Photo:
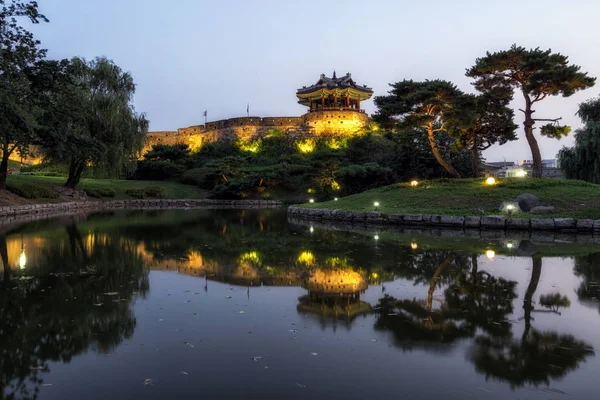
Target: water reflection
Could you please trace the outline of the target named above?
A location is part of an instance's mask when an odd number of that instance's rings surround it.
[[[36,398],[43,381],[40,373],[49,371],[51,362],[67,362],[88,350],[107,354],[133,335],[137,322],[132,309],[137,298],[145,299],[150,290],[149,271],[172,271],[204,279],[204,290],[209,291],[210,282],[221,282],[246,288],[265,286],[298,287],[305,291],[293,304],[299,315],[317,323],[324,330],[341,325],[350,333],[357,320],[368,322],[374,331],[389,335],[392,344],[402,351],[419,351],[446,356],[464,344],[467,363],[487,379],[506,383],[512,387],[547,384],[570,373],[595,354],[591,344],[559,329],[535,329],[535,315],[547,315],[556,319],[556,327],[572,303],[561,289],[538,291],[543,274],[543,260],[537,245],[527,240],[484,244],[458,250],[431,247],[425,240],[411,239],[401,245],[381,232],[375,245],[371,234],[340,232],[294,226],[274,212],[229,211],[225,212],[140,212],[112,215],[93,215],[84,220],[65,219],[0,236],[0,256],[3,268],[0,302],[2,313],[0,332],[0,378],[2,398]],[[576,293],[581,303],[599,308],[600,253],[576,256],[573,273],[582,279]],[[502,247],[531,261],[531,273],[528,280],[492,268],[502,254]]]

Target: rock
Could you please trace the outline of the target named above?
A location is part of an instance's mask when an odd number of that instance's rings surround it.
[[[404,222],[411,223],[419,223],[423,221],[423,216],[419,214],[405,214],[404,217]]]
[[[464,226],[468,228],[479,228],[481,225],[481,217],[471,216],[467,217],[466,217],[464,221]]]
[[[600,231],[600,220],[595,220],[593,224],[593,230],[596,231]]]
[[[485,228],[504,229],[506,224],[506,218],[503,216],[484,216],[481,221],[481,225],[484,229]]]
[[[525,230],[530,228],[530,221],[529,219],[519,218],[511,218],[507,220],[507,228],[510,229],[525,229]]]
[[[554,213],[555,211],[555,207],[551,206],[537,206],[532,208],[531,207],[530,213],[535,214],[547,214]]]
[[[453,218],[452,216],[442,215],[440,218],[440,224],[443,225],[451,225],[452,223]]]
[[[537,230],[553,230],[555,226],[555,223],[553,219],[532,219],[531,221],[531,225],[532,229]]]
[[[515,198],[515,200],[514,200],[519,206],[522,211],[527,212],[536,207],[540,206],[541,203],[537,197],[529,193],[524,193]]]
[[[556,230],[557,229],[575,229],[576,227],[576,222],[574,219],[570,218],[555,218],[554,221]]]
[[[61,195],[67,197],[69,197],[76,200],[82,200],[84,201],[88,199],[86,192],[82,190],[80,190],[68,188],[64,186],[53,186],[52,189],[57,192]]]
[[[455,227],[463,227],[464,225],[465,217],[461,216],[453,216],[452,218],[451,225]]]
[[[578,219],[576,223],[576,227],[578,231],[593,231],[593,228],[594,220],[590,219]]]

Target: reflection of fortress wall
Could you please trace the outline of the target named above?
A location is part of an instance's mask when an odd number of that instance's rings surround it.
[[[156,144],[166,144],[171,145],[181,143],[188,144],[193,151],[199,150],[204,144],[222,141],[234,141],[238,139],[246,141],[263,138],[274,130],[280,131],[291,138],[299,138],[317,136],[352,136],[369,124],[368,114],[345,110],[337,111],[314,111],[299,117],[243,117],[209,122],[204,125],[199,125],[181,128],[176,131],[149,132],[147,142],[142,154]]]
[[[306,289],[313,292],[322,293],[354,293],[364,291],[368,286],[367,280],[363,273],[351,269],[339,270],[316,269],[312,274],[305,282],[303,286]]]

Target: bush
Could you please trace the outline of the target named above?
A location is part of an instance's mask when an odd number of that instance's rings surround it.
[[[167,180],[181,175],[185,170],[185,166],[177,164],[171,161],[155,160],[141,160],[137,162],[137,168],[133,176],[133,179],[144,180]]]
[[[23,184],[7,183],[6,189],[15,195],[29,199],[34,199],[43,198],[54,199],[59,197],[59,194],[55,191],[51,189],[44,186],[40,186],[31,184]]]
[[[215,199],[226,199],[231,200],[242,199],[247,197],[255,192],[257,188],[250,180],[243,178],[239,178],[235,179],[232,179],[226,182],[216,185],[208,197]]]
[[[347,195],[356,193],[382,186],[388,185],[394,182],[394,176],[393,172],[390,168],[382,166],[376,163],[369,163],[365,164],[359,165],[354,164],[343,168],[340,171],[340,182],[342,189],[342,195]]]
[[[163,187],[147,187],[145,188],[129,189],[125,190],[125,194],[131,197],[139,199],[152,198],[166,198],[166,193]]]
[[[113,189],[107,188],[90,188],[86,189],[82,189],[86,192],[87,196],[95,198],[114,198],[116,194],[116,193]]]

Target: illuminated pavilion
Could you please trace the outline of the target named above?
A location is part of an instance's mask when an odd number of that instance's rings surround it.
[[[314,85],[302,88],[297,90],[298,103],[308,107],[310,112],[318,111],[341,110],[353,111],[365,113],[360,108],[360,102],[369,99],[373,94],[373,90],[365,85],[360,86],[353,80],[350,73],[338,78],[334,70],[333,76],[330,78],[325,76],[325,74],[321,74],[320,78]]]

